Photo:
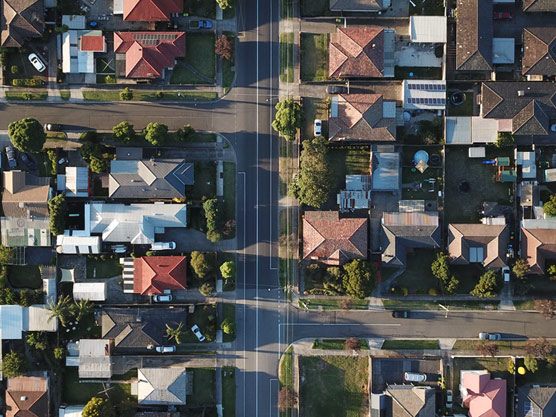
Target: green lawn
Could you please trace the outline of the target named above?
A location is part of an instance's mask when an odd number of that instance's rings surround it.
[[[496,174],[496,166],[482,164],[483,158],[468,158],[468,146],[448,146],[446,150],[446,178],[444,204],[446,223],[471,223],[480,221],[478,211],[483,201],[492,201],[504,204],[509,204],[510,192],[513,184],[497,182],[495,178]],[[505,150],[497,149],[493,147],[487,147],[487,154],[485,159],[492,159],[498,156],[505,156],[514,149]],[[464,181],[468,181],[470,188],[469,192],[465,193],[460,192],[458,186]]]
[[[368,395],[368,357],[360,357],[326,356],[324,357],[301,357],[299,363],[300,375],[305,381],[300,383],[300,397],[299,401],[300,415],[306,417],[333,417],[337,416],[348,417],[361,417],[363,409],[367,409]]]
[[[113,258],[101,259],[99,254],[93,256],[88,256],[87,261],[87,278],[95,278],[100,279],[107,278],[111,278],[122,274],[123,267],[119,262],[119,258]]]
[[[204,343],[215,340],[216,336],[216,306],[207,304],[204,305],[196,304],[194,313],[187,315],[187,323],[186,327],[187,329],[182,338],[182,343],[198,343],[199,341],[190,329],[194,324],[198,325],[202,334],[208,339]]]
[[[223,321],[228,318],[235,322],[236,321],[235,316],[236,318],[235,309],[235,304],[231,303],[224,303],[223,306],[223,314],[222,321]],[[236,335],[235,334],[229,335],[225,333],[223,333],[223,342],[231,342],[236,339]]]
[[[329,299],[324,298],[322,299],[300,299],[299,302],[300,307],[305,307],[309,309],[317,309],[321,308],[324,310],[331,310],[342,309],[345,302],[345,300]],[[366,310],[368,306],[368,301],[364,300],[350,299],[348,301],[349,305],[349,309],[357,309]]]
[[[215,376],[216,372],[214,368],[187,368],[188,373],[193,373],[193,394],[187,397],[187,405],[194,406],[211,405],[215,404]]]
[[[6,90],[5,95],[7,100],[46,100],[48,95],[47,92],[26,91],[16,90],[18,91],[12,90]]]
[[[42,280],[40,272],[39,267],[34,265],[10,265],[8,271],[8,279],[12,287],[17,288],[26,288],[35,289],[42,288]]]
[[[285,386],[291,389],[293,385],[292,374],[292,367],[293,355],[291,345],[284,352],[280,360],[279,367],[279,378],[281,386]]]
[[[345,345],[346,339],[315,339],[312,345],[312,349],[333,350],[345,350]],[[365,340],[358,339],[358,344],[361,350],[365,350],[369,349],[367,344]]]
[[[409,294],[427,294],[430,288],[438,289],[440,281],[433,276],[430,268],[432,263],[436,256],[436,251],[427,249],[415,249],[414,253],[408,253],[406,258],[407,264],[405,272],[393,281],[393,285],[408,289]]]
[[[464,358],[460,357],[456,357],[453,361],[453,390],[457,390],[460,382],[460,370],[488,370],[491,374],[491,378],[502,378],[508,381],[508,391],[511,391],[513,385],[511,376],[507,370],[508,368],[508,362],[509,358],[476,357],[472,358],[468,357]]]
[[[120,90],[89,90],[87,91],[83,91],[83,96],[84,100],[99,101],[120,101]]]
[[[301,81],[324,81],[328,79],[328,34],[301,33],[300,58]]]
[[[222,367],[222,395],[223,417],[235,417],[236,384],[235,377],[235,367]]]
[[[429,167],[423,174],[415,168],[407,166],[402,167],[402,184],[412,184],[417,182],[421,184],[421,189],[416,189],[405,187],[402,190],[402,199],[436,200],[437,196],[437,192],[441,189],[442,169]],[[433,184],[425,181],[433,178],[437,181]]]
[[[300,0],[301,10],[301,15],[304,17],[327,16],[331,15],[329,8],[329,0]]]
[[[195,184],[192,186],[188,186],[189,190],[186,189],[186,195],[191,199],[199,201],[204,197],[213,198],[216,196],[216,163],[211,161],[194,161]]]
[[[77,367],[66,367],[64,370],[62,385],[63,384],[62,396],[63,402],[70,404],[85,404],[93,397],[103,396],[102,391],[106,388],[100,383],[80,383],[78,376],[78,371]],[[109,392],[110,397],[115,403],[119,403],[126,399],[131,397],[130,392],[131,384],[111,384]]]
[[[227,220],[235,220],[236,190],[236,168],[235,163],[229,162],[224,162],[223,166],[224,184],[224,218]],[[232,239],[235,235],[235,232],[234,234],[227,237]]]
[[[281,33],[279,38],[280,46],[280,81],[285,82],[292,83],[294,80],[293,68],[294,50],[295,46],[293,36],[295,35],[291,32],[287,33]]]
[[[439,344],[438,340],[385,340],[382,346],[382,350],[434,350],[439,349]]]
[[[186,40],[186,55],[184,59],[185,62],[196,69],[201,74],[210,79],[216,79],[216,73],[215,37],[214,33],[188,33]],[[186,68],[178,64],[173,71],[170,84],[206,84],[207,82],[196,75]]]
[[[414,7],[410,1],[409,8],[409,14],[413,15],[438,16],[444,16],[444,0],[413,0],[413,4],[416,5]]]
[[[184,6],[183,11],[187,13],[191,16],[202,17],[214,19],[216,18],[216,0],[184,0]]]
[[[465,340],[457,340],[453,346],[452,350],[477,350],[478,346],[483,342],[479,340]],[[500,350],[524,349],[527,342],[525,341],[496,341],[495,343],[497,344]]]
[[[447,99],[448,103],[447,108],[447,116],[473,116],[473,110],[474,106],[473,104],[474,96],[473,92],[464,92],[465,98],[464,102],[458,106],[452,105],[450,99],[450,95],[455,91],[450,91],[452,92],[447,92]]]
[[[302,109],[304,117],[304,125],[301,134],[301,139],[312,139],[314,136],[314,129],[313,124],[315,119],[321,119],[323,122],[322,132],[324,137],[328,137],[328,105],[323,99],[304,97],[302,101]]]
[[[180,64],[180,62],[183,62],[183,58],[179,58],[177,63],[172,72],[172,75],[170,79],[170,84],[211,84],[211,83],[199,77],[188,68]]]
[[[438,80],[442,79],[442,67],[403,67],[395,66],[395,78],[400,80],[401,79],[438,79]],[[413,76],[410,76],[410,73],[413,73]]]
[[[61,90],[60,93],[60,97],[64,100],[69,100],[70,96],[70,91],[68,90]]]
[[[166,91],[138,90],[132,90],[133,96],[132,101],[147,101],[151,102],[164,101],[208,101],[217,99],[219,95],[215,92],[188,92]],[[85,100],[96,101],[120,101],[120,90],[90,90],[88,91],[83,91],[83,96]],[[162,93],[162,96],[157,96],[157,93]]]
[[[443,310],[438,304],[448,307],[451,310],[497,310],[499,302],[484,300],[486,301],[471,300],[467,301],[451,300],[447,300],[442,297],[438,297],[434,300],[419,300],[389,299],[382,298],[382,301],[385,308],[391,310],[403,309],[418,310]]]

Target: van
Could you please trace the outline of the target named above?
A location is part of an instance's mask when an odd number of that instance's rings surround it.
[[[425,382],[427,378],[425,374],[421,373],[409,372],[405,372],[404,375],[404,380],[408,382]]]

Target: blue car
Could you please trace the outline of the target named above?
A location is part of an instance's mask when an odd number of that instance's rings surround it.
[[[14,169],[17,167],[17,163],[15,157],[15,153],[14,149],[11,145],[6,147],[6,154],[8,161],[10,169]]]

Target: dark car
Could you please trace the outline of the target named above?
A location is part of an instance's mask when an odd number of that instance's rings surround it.
[[[37,166],[29,157],[26,153],[21,153],[20,158],[21,156],[21,160],[30,170],[34,170],[38,167]]]
[[[199,28],[206,29],[211,29],[212,27],[212,22],[209,20],[200,20],[199,23]]]
[[[61,124],[45,123],[44,125],[44,129],[47,131],[60,131],[63,129]]]
[[[347,88],[344,86],[329,86],[326,88],[326,92],[329,94],[338,94],[347,93]]]
[[[512,13],[510,12],[494,12],[493,19],[496,20],[511,20],[513,17]]]
[[[10,169],[15,169],[17,166],[17,162],[15,158],[15,153],[14,149],[11,145],[6,147],[6,154],[8,161]]]
[[[392,317],[395,318],[409,318],[410,314],[410,312],[405,310],[396,310],[392,312]]]

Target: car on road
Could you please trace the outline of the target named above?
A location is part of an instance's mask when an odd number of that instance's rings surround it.
[[[513,18],[513,14],[510,12],[504,12],[500,11],[498,12],[494,12],[493,19],[496,20],[510,20]]]
[[[451,409],[453,406],[453,395],[452,390],[447,390],[446,393],[446,408]]]
[[[502,268],[502,274],[504,283],[509,283],[510,281],[510,270],[509,266],[506,266]]]
[[[195,335],[200,342],[202,342],[206,340],[206,338],[201,332],[199,327],[196,324],[192,326],[191,330]]]
[[[157,250],[175,250],[176,248],[176,243],[174,242],[156,242],[151,245],[151,249],[156,251]]]
[[[344,86],[329,86],[326,88],[326,92],[329,94],[340,94],[347,93],[347,88]]]
[[[61,124],[45,123],[44,125],[44,129],[47,131],[60,131],[62,130],[62,126]]]
[[[165,295],[153,295],[152,299],[154,303],[170,302],[173,300],[172,295],[168,294],[163,294]]]
[[[30,53],[28,57],[29,60],[39,73],[45,71],[46,67],[46,66],[38,56],[38,55],[34,53]]]
[[[15,158],[15,153],[14,148],[10,145],[6,147],[6,154],[8,161],[8,162],[10,169],[15,169],[17,166],[17,162]]]
[[[427,379],[426,374],[422,373],[412,372],[405,372],[404,375],[404,380],[408,382],[425,382]]]
[[[158,346],[154,349],[159,353],[172,353],[176,352],[176,346]]]
[[[410,312],[406,310],[396,310],[392,312],[392,317],[395,318],[409,318],[410,314]]]
[[[317,137],[322,135],[322,120],[319,119],[315,119],[314,122],[314,136]]]
[[[480,332],[479,335],[479,339],[482,340],[501,340],[501,335],[500,333],[496,333]]]
[[[22,161],[30,170],[34,170],[38,167],[37,166],[29,157],[26,153],[22,152],[20,155]]]

